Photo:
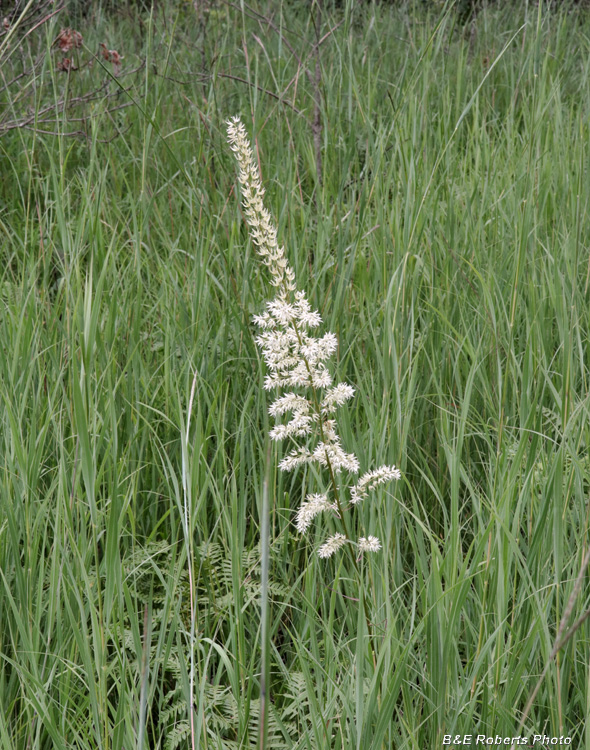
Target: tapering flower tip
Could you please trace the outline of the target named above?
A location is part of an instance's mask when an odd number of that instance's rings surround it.
[[[246,147],[248,146],[247,139],[244,127],[239,116],[235,116],[228,119],[226,123],[229,144],[232,150],[236,151],[238,142],[241,138],[246,138]]]
[[[358,550],[360,555],[365,552],[378,552],[381,548],[381,544],[378,538],[370,535],[367,537],[360,537],[357,544]]]
[[[277,240],[277,231],[270,214],[263,204],[264,190],[262,186],[258,167],[255,161],[245,128],[238,116],[227,121],[227,135],[230,146],[236,157],[239,167],[239,179],[242,189],[243,207],[252,240],[271,275],[271,284],[279,289],[279,297],[296,291],[294,272],[286,260],[284,248],[279,246]]]
[[[362,476],[356,485],[351,488],[351,501],[354,505],[360,502],[369,494],[367,493],[380,485],[390,481],[401,479],[401,472],[394,466],[386,466],[384,465],[373,471],[367,473]]]
[[[304,534],[311,524],[312,520],[318,515],[323,512],[330,510],[337,512],[337,504],[329,502],[326,494],[308,494],[305,502],[300,507],[297,512],[296,521],[296,527],[299,533]]]
[[[331,537],[322,545],[318,551],[318,556],[321,558],[329,558],[343,546],[347,542],[345,535],[337,532],[335,535]]]

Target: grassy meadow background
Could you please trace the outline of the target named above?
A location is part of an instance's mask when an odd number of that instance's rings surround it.
[[[0,90],[3,111],[17,122],[25,93],[50,122],[6,129],[0,140],[0,740],[3,750],[174,748],[232,749],[259,747],[261,654],[261,535],[264,475],[269,472],[269,649],[265,747],[313,750],[440,748],[445,734],[512,735],[547,663],[589,544],[590,231],[590,13],[580,7],[499,3],[481,11],[465,28],[447,5],[328,4],[321,15],[302,2],[200,5],[178,1],[149,12],[68,9],[25,40],[3,68],[4,82],[26,65],[32,44],[47,51],[29,84]],[[235,161],[225,141],[225,119],[239,112],[256,141],[268,202],[301,287],[339,338],[338,375],[358,389],[354,400],[339,412],[340,433],[365,470],[386,462],[401,467],[403,479],[359,507],[354,521],[379,536],[385,549],[365,562],[363,572],[376,648],[373,660],[347,557],[318,560],[321,524],[302,540],[294,529],[294,513],[306,492],[306,475],[279,473],[280,447],[268,454],[269,402],[251,320],[272,294],[241,215]],[[573,747],[590,749],[590,626],[586,620],[553,659],[520,734],[570,735]],[[84,35],[77,71],[62,72],[55,37],[68,24]],[[102,57],[87,67],[102,42],[124,56],[120,77]],[[588,577],[585,573],[568,624],[590,608]],[[317,170],[313,126],[316,99],[321,119],[321,180]],[[64,112],[58,101],[95,90],[96,98]],[[194,734],[189,725],[191,647],[194,659]],[[328,33],[320,47],[321,84],[316,90],[314,42]]]

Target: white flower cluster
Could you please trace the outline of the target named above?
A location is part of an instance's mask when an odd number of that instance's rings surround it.
[[[345,535],[341,533],[337,533],[329,538],[320,548],[317,555],[321,558],[329,558],[347,542],[347,539]]]
[[[382,466],[373,471],[365,473],[360,479],[356,485],[352,487],[350,492],[351,496],[351,503],[356,504],[363,500],[371,490],[375,489],[379,485],[394,480],[399,480],[401,477],[401,472],[394,466]]]
[[[381,550],[381,544],[379,540],[375,537],[370,535],[367,537],[360,537],[358,541],[358,549],[359,553],[368,552],[375,552]]]
[[[326,494],[308,494],[305,502],[300,507],[297,513],[296,522],[297,529],[300,533],[304,533],[310,525],[313,519],[319,514],[325,511],[331,510],[337,513],[338,509],[335,503],[330,503]]]
[[[289,454],[281,463],[281,468],[288,471],[304,463],[316,462],[339,474],[342,470],[358,473],[359,463],[355,456],[344,451],[337,433],[335,420],[326,417],[354,395],[354,389],[344,382],[333,386],[331,375],[325,363],[337,349],[337,337],[329,332],[320,337],[315,337],[308,332],[322,321],[319,314],[311,309],[303,291],[294,291],[292,303],[278,298],[267,304],[267,311],[261,316],[256,316],[255,321],[262,330],[256,338],[269,371],[265,379],[265,389],[298,388],[311,389],[310,398],[291,391],[278,397],[269,408],[269,412],[275,419],[290,414],[288,421],[274,426],[270,433],[271,440],[279,441],[288,438],[315,437],[316,446],[311,450],[299,448]],[[318,391],[324,391],[321,399]]]
[[[263,330],[256,338],[256,342],[261,349],[267,366],[270,371],[265,380],[265,389],[270,390],[287,387],[311,387],[316,389],[329,387],[332,383],[330,374],[324,363],[333,354],[337,347],[337,340],[334,334],[328,333],[320,338],[309,335],[308,330],[322,322],[319,314],[312,311],[303,291],[294,291],[295,303],[289,303],[279,297],[267,304],[267,311],[261,316],[255,316],[254,321]]]
[[[277,420],[288,415],[286,421],[275,424],[270,433],[271,440],[306,438],[306,445],[299,445],[284,457],[279,465],[282,470],[291,471],[305,464],[316,463],[329,469],[332,478],[343,471],[355,474],[359,472],[359,462],[355,455],[344,451],[332,416],[336,410],[354,396],[354,387],[345,383],[333,384],[332,377],[325,363],[337,350],[338,343],[336,335],[330,332],[320,336],[312,335],[311,330],[318,327],[322,321],[318,312],[312,310],[304,292],[296,289],[294,273],[287,261],[284,250],[277,242],[277,231],[263,203],[264,191],[245,129],[238,117],[227,122],[228,141],[238,160],[244,211],[253,241],[271,275],[271,283],[278,289],[276,298],[267,303],[265,312],[253,318],[260,331],[256,339],[268,369],[264,386],[266,390],[291,389],[304,389],[307,395],[291,390],[278,396],[269,408],[270,415]],[[340,512],[339,489],[334,487],[338,501],[332,504],[325,494],[309,494],[297,512],[296,527],[300,533],[305,533],[316,516],[325,511]],[[364,475],[351,490],[351,503],[357,503],[379,484],[401,477],[396,467],[384,466]],[[318,551],[320,558],[328,558],[350,540],[346,534],[338,533],[327,540]],[[379,551],[381,544],[376,537],[360,537],[356,544],[359,553]]]

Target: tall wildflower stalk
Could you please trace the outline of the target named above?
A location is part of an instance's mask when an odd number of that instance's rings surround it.
[[[277,240],[277,231],[270,214],[263,204],[264,190],[245,128],[237,116],[227,122],[228,140],[238,162],[244,212],[258,254],[268,269],[275,296],[266,305],[266,310],[253,318],[260,331],[255,340],[262,352],[267,368],[264,388],[279,394],[268,409],[275,422],[269,436],[275,441],[289,441],[293,446],[279,464],[281,470],[289,472],[307,464],[317,464],[327,472],[325,486],[320,492],[308,493],[296,514],[295,523],[298,531],[303,535],[319,515],[332,514],[340,524],[340,531],[327,538],[317,551],[320,558],[328,558],[348,545],[356,568],[358,558],[365,553],[380,551],[382,542],[373,534],[354,538],[346,513],[350,508],[363,502],[372,490],[385,483],[400,478],[400,471],[394,466],[384,465],[350,482],[359,472],[359,461],[355,455],[344,450],[338,433],[336,411],[354,396],[354,386],[343,382],[335,383],[326,363],[337,349],[337,337],[331,331],[319,336],[312,333],[322,322],[319,313],[311,308],[304,291],[297,289],[294,272]]]

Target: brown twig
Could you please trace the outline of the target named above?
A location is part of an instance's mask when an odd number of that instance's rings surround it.
[[[66,132],[59,132],[43,130],[38,126],[48,125],[62,119],[57,116],[45,116],[50,114],[61,115],[66,109],[71,110],[77,107],[97,101],[107,101],[130,91],[131,87],[119,88],[110,92],[104,93],[110,81],[106,81],[97,88],[85,94],[67,99],[63,97],[56,102],[34,111],[17,119],[11,120],[0,124],[0,136],[14,129],[33,129],[41,134],[50,135],[59,135],[73,137],[82,135],[87,136],[85,132],[79,130]],[[128,101],[121,104],[108,108],[108,113],[112,113],[132,105],[133,101]],[[87,122],[88,116],[82,117],[69,117],[67,122],[76,123]],[[134,74],[145,66],[143,61],[139,66],[126,72],[120,76]],[[20,75],[4,86],[3,90],[12,85],[12,81],[19,80]]]
[[[3,107],[0,117],[0,137],[16,129],[31,129],[46,135],[81,136],[88,137],[85,126],[92,115],[78,110],[78,116],[66,118],[72,126],[82,123],[83,127],[67,132],[52,128],[53,124],[59,122],[65,113],[88,106],[92,102],[101,100],[106,102],[129,91],[126,87],[119,85],[116,91],[108,91],[108,81],[101,83],[90,91],[74,97],[70,95],[69,81],[91,66],[94,59],[101,61],[91,50],[89,60],[59,56],[72,49],[79,50],[82,46],[82,35],[74,29],[62,29],[56,37],[49,53],[39,35],[39,30],[58,15],[66,7],[64,0],[41,0],[31,5],[31,11],[19,16],[16,10],[6,18],[0,30],[0,93],[8,102],[8,106]],[[46,63],[49,54],[56,55],[55,69],[66,74],[66,86],[58,88],[54,101],[50,104],[35,101],[40,84],[39,71]],[[115,75],[128,76],[141,69],[146,63],[142,62],[138,67],[127,71],[115,70]],[[119,52],[108,50],[110,63],[120,63]],[[107,108],[107,112],[114,112],[131,104],[127,102]],[[21,53],[10,60],[16,50]]]

